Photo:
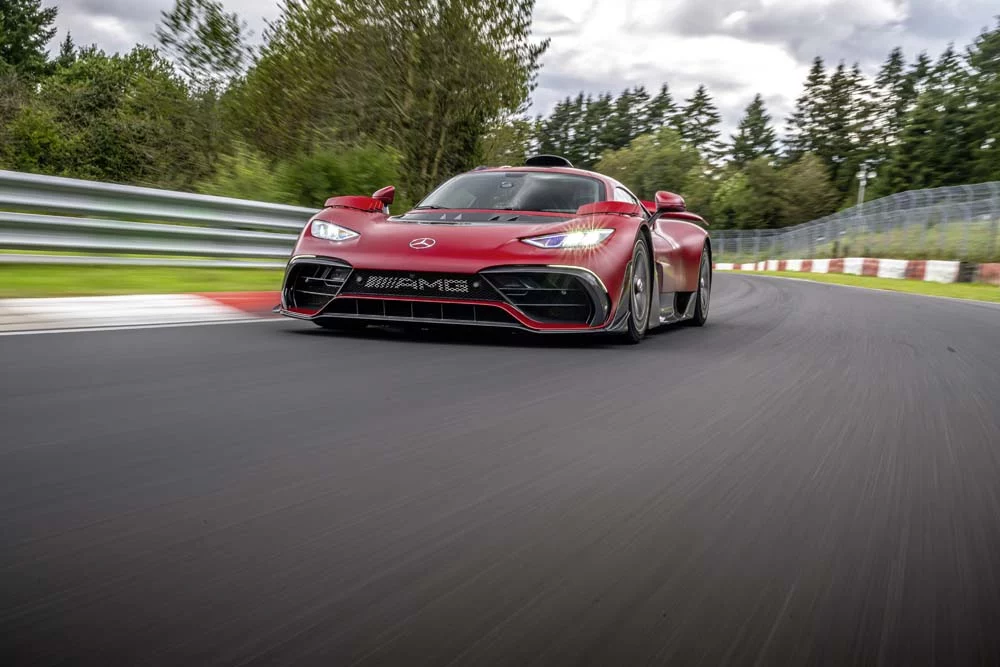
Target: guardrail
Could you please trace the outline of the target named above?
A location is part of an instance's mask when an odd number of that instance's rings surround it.
[[[0,263],[16,263],[152,265],[165,266],[265,268],[283,268],[300,230],[316,210],[308,208],[0,170]]]
[[[140,265],[206,267],[283,268],[300,230],[316,210],[308,208],[0,170],[0,263]],[[783,229],[741,230],[712,230],[716,262],[740,262],[790,258],[807,259],[855,255],[919,259],[960,259],[983,262],[1000,261],[1000,182],[897,193],[805,224]]]
[[[782,229],[738,230],[712,230],[714,258],[722,262],[742,262],[792,258],[805,259],[855,256],[920,259],[964,260],[978,262],[1000,261],[1000,181],[977,184],[908,191],[864,203],[811,222]]]

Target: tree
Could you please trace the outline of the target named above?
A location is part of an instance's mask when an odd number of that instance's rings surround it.
[[[877,103],[876,117],[878,129],[877,144],[875,148],[877,152],[876,162],[884,161],[898,138],[912,98],[913,82],[905,70],[905,62],[902,49],[896,46],[890,53],[886,61],[882,66],[875,80],[875,91]]]
[[[814,60],[805,83],[803,92],[797,100],[795,108],[787,123],[786,154],[790,161],[794,161],[804,154],[817,151],[823,141],[822,132],[823,122],[821,115],[823,104],[822,98],[827,85],[824,60],[817,56]]]
[[[639,135],[657,131],[665,126],[674,122],[677,111],[676,106],[669,91],[668,85],[664,83],[657,94],[649,102],[645,109],[641,124],[638,130]]]
[[[48,64],[46,46],[55,34],[57,30],[52,26],[59,11],[55,8],[41,8],[41,0],[1,0],[0,5],[0,70],[9,68],[27,77],[37,77],[47,72]]]
[[[969,122],[969,128],[973,165],[972,178],[978,181],[1000,180],[1000,99],[1000,17],[993,30],[984,30],[974,41],[967,51],[967,61],[970,72],[969,81],[969,96],[972,101]]]
[[[531,18],[535,0],[480,2],[471,0],[314,0],[308,3],[286,1],[280,17],[265,34],[267,42],[240,91],[237,121],[264,152],[274,156],[296,153],[319,141],[354,141],[361,135],[398,148],[402,156],[404,186],[416,197],[452,173],[474,166],[483,133],[525,109],[547,41],[535,42],[531,37]]]
[[[56,60],[57,67],[67,67],[73,64],[77,59],[77,51],[76,46],[72,38],[71,33],[67,32],[67,34],[60,46],[60,50],[59,55]]]
[[[184,75],[199,88],[210,88],[226,84],[242,74],[252,58],[252,50],[247,43],[249,36],[246,22],[241,20],[236,13],[227,13],[220,2],[213,0],[176,0],[172,11],[161,11],[161,22],[156,29],[155,36],[165,53],[175,59]]]
[[[637,196],[650,201],[658,190],[668,189],[683,194],[685,183],[690,184],[691,169],[699,168],[704,172],[706,166],[696,150],[681,139],[678,133],[670,128],[664,128],[655,133],[643,135],[637,138],[626,148],[605,153],[594,169],[627,184]]]
[[[821,159],[812,155],[804,155],[794,163],[783,168],[780,173],[781,177],[780,189],[781,195],[781,226],[787,226],[799,224],[820,218],[835,212],[841,200],[841,195],[837,188],[832,184],[829,172]]]
[[[737,131],[732,138],[731,159],[734,164],[741,167],[752,161],[762,157],[775,157],[777,150],[776,144],[777,140],[774,130],[771,126],[771,117],[767,112],[761,95],[757,94],[747,107],[743,117],[739,123]]]
[[[705,85],[700,85],[696,90],[693,96],[687,100],[684,107],[679,114],[680,134],[682,139],[695,148],[709,161],[716,159],[722,154],[722,147],[719,141],[720,134],[719,125],[721,121],[720,115]]]
[[[176,74],[171,64],[148,47],[135,47],[130,53],[109,55],[92,48],[84,49],[73,64],[56,70],[12,119],[1,151],[5,163],[18,170],[79,177],[114,182],[155,185],[184,189],[206,174],[210,167],[201,147],[208,139],[186,85]]]

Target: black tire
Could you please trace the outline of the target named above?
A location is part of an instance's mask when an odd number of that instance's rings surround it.
[[[652,302],[652,290],[654,283],[652,276],[649,247],[645,237],[640,235],[635,244],[633,250],[629,284],[625,297],[628,301],[629,312],[627,320],[627,330],[620,335],[622,342],[628,344],[637,344],[643,339],[647,331]]]
[[[686,322],[692,326],[703,327],[708,318],[710,302],[712,281],[712,267],[710,254],[707,245],[702,254],[699,270],[699,279],[697,291],[691,295],[696,301],[696,306],[694,316]]]

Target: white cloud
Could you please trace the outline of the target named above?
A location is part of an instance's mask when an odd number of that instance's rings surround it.
[[[949,40],[965,45],[983,25],[992,25],[997,0],[536,0],[534,35],[552,38],[534,96],[534,112],[547,112],[556,101],[581,90],[597,93],[641,84],[652,90],[667,82],[678,100],[688,96],[699,83],[706,83],[722,110],[728,131],[734,125],[743,107],[759,92],[764,96],[776,121],[781,121],[797,97],[812,57],[819,55],[832,64],[840,60],[857,61],[872,73],[893,46],[902,45],[911,61],[921,49],[936,56]],[[58,22],[62,35],[69,28],[78,44],[96,43],[107,51],[126,50],[138,41],[149,44],[161,11],[172,6],[174,0],[61,0]],[[278,0],[224,0],[227,10],[239,12],[259,37],[267,21],[279,16]]]

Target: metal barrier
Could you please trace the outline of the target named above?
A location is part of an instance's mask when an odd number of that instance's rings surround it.
[[[283,268],[299,232],[316,210],[308,208],[6,171],[0,170],[0,263],[16,263],[152,265],[165,266],[265,268]]]
[[[979,184],[910,191],[871,201],[804,224],[782,229],[740,230],[712,230],[714,258],[722,262],[862,256],[892,258],[964,260],[978,262],[1000,261],[1000,181]]]
[[[36,263],[265,268],[283,268],[300,230],[316,211],[308,208],[0,170],[0,263]],[[723,262],[771,259],[859,256],[985,261],[1000,261],[1000,182],[904,192],[860,205],[814,221],[783,229],[741,230],[712,230],[715,260]]]

